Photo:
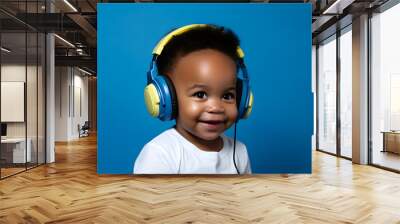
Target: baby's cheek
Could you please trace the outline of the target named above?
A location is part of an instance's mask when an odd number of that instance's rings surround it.
[[[236,105],[232,106],[229,108],[229,113],[228,115],[229,119],[235,121],[238,115],[238,111]]]
[[[201,112],[201,105],[197,104],[199,103],[192,102],[188,102],[185,107],[186,113],[191,119],[195,119],[200,116]]]
[[[226,111],[226,115],[228,120],[227,123],[227,127],[225,128],[228,128],[232,126],[236,120],[238,113],[237,109],[236,107],[232,108],[231,107],[227,110]]]

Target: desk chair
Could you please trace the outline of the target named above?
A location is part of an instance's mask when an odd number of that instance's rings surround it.
[[[84,125],[80,127],[79,123],[78,126],[79,138],[82,137],[86,137],[90,134],[88,133],[90,128],[89,121],[85,121]]]

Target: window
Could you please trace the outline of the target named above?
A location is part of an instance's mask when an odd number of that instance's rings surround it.
[[[340,154],[345,157],[352,158],[352,33],[351,26],[349,26],[341,31],[340,42],[340,123]]]
[[[318,88],[318,149],[332,153],[336,153],[336,83],[336,36],[334,35],[323,43],[319,45],[318,50]]]
[[[400,58],[400,31],[397,24],[400,20],[400,3],[393,7],[379,14],[374,14],[371,20],[371,70],[371,109],[372,107],[371,116],[372,153],[371,155],[373,164],[397,170],[400,170],[400,132],[395,132],[400,130],[400,64],[398,59]]]

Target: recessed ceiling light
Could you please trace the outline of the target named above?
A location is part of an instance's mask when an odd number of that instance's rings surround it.
[[[94,75],[93,74],[89,72],[78,67],[78,71],[79,70],[84,73],[90,76]]]
[[[337,0],[321,13],[325,15],[330,14],[342,14],[344,9],[354,2],[356,0]]]
[[[78,12],[78,10],[69,2],[67,1],[69,0],[64,0],[64,1],[74,12]]]
[[[75,48],[75,45],[74,45],[65,39],[60,36],[56,34],[53,35],[68,45],[74,48]]]

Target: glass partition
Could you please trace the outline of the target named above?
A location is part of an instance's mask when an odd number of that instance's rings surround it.
[[[3,128],[1,143],[1,175],[4,177],[26,170],[26,161],[30,162],[31,151],[28,144],[28,152],[26,146],[26,92],[27,88],[26,81],[27,68],[26,63],[26,32],[3,33],[1,35],[1,45],[2,49],[1,56],[1,104],[0,108],[1,112],[1,121]]]
[[[0,178],[4,178],[11,175],[21,172],[45,162],[45,68],[45,35],[35,28],[19,19],[30,13],[43,13],[44,9],[45,1],[0,1],[0,7],[14,13],[5,13],[5,11],[0,11],[0,39],[1,53],[0,62],[1,100],[0,111],[1,131],[2,137],[0,147]]]
[[[317,55],[318,53],[318,104],[319,108],[318,113],[318,149],[327,152],[336,154],[336,84],[336,37],[335,35],[319,45]]]

